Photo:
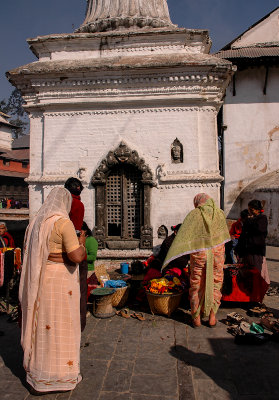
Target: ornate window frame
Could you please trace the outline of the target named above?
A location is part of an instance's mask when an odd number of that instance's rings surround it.
[[[115,165],[131,165],[137,168],[142,174],[141,182],[143,187],[143,199],[142,222],[140,233],[140,238],[139,247],[142,249],[152,249],[153,245],[153,230],[150,224],[150,212],[151,206],[150,202],[151,196],[151,189],[155,184],[152,173],[150,169],[143,158],[139,157],[137,151],[131,150],[125,142],[121,141],[117,148],[107,154],[106,158],[102,160],[99,166],[96,170],[92,178],[91,182],[94,187],[96,192],[95,199],[96,224],[94,228],[94,237],[97,239],[100,249],[106,248],[107,233],[106,228],[106,199],[105,192],[107,177]],[[121,249],[125,249],[125,241],[121,240]],[[131,249],[131,243],[127,243],[127,249]]]

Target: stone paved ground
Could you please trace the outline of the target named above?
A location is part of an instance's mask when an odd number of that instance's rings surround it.
[[[146,321],[139,321],[132,318],[126,319],[118,316],[103,320],[89,316],[86,329],[82,335],[81,354],[81,369],[84,379],[73,392],[62,394],[55,394],[38,397],[47,400],[61,399],[84,400],[210,400],[218,399],[269,400],[279,400],[279,343],[269,342],[261,346],[244,346],[236,345],[233,338],[226,330],[226,326],[220,322],[213,330],[204,325],[199,329],[194,329],[188,325],[189,318],[185,310],[181,309],[171,319],[160,316],[153,316],[146,313]],[[7,323],[7,316],[0,316],[0,329],[5,335],[0,337],[0,399],[22,400],[35,398],[27,390],[24,385],[24,371],[22,367],[22,353],[19,343],[19,330],[15,323]],[[279,248],[268,248],[268,264],[273,285],[279,285]],[[230,308],[222,307],[218,315],[219,319],[225,318],[227,313],[234,310],[246,316],[245,309],[230,305]],[[266,297],[265,302],[279,316],[279,296]]]

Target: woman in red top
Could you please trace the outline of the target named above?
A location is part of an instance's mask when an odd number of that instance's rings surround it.
[[[0,236],[2,240],[5,244],[5,248],[6,247],[14,248],[15,246],[13,237],[7,232],[7,228],[6,223],[1,221],[0,224]],[[1,248],[1,244],[0,246]]]
[[[236,263],[235,254],[235,249],[238,243],[239,238],[241,234],[244,221],[247,219],[249,214],[248,209],[246,209],[242,211],[241,210],[240,217],[237,221],[233,223],[229,232],[231,236],[231,242],[226,243],[226,263],[228,264],[232,264]]]

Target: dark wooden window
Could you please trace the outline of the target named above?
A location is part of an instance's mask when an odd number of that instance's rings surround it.
[[[113,168],[107,178],[106,187],[106,203],[107,225],[107,234],[108,238],[135,239],[140,239],[140,230],[142,217],[141,213],[142,205],[142,192],[143,194],[141,179],[142,179],[141,172],[132,166],[125,165]]]

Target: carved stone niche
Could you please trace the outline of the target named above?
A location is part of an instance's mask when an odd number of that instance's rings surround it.
[[[171,147],[171,159],[172,163],[177,163],[175,164],[182,163],[183,163],[183,146],[180,141],[176,138],[172,144]]]
[[[96,225],[94,228],[94,234],[99,244],[100,249],[115,246],[121,242],[120,250],[124,248],[131,249],[132,242],[136,242],[134,238],[127,238],[124,233],[123,237],[114,240],[108,236],[107,219],[106,190],[107,179],[113,169],[117,166],[123,165],[132,166],[141,172],[142,195],[143,199],[141,211],[141,223],[140,230],[139,247],[145,249],[152,249],[153,245],[153,231],[150,225],[150,206],[151,188],[155,185],[152,173],[150,169],[143,159],[138,154],[135,150],[131,150],[122,140],[118,147],[108,153],[106,158],[102,160],[99,166],[96,170],[92,178],[91,183],[95,188],[96,192],[95,196],[96,200],[95,208],[96,216]],[[122,223],[124,227],[127,223],[124,213]]]
[[[158,229],[157,234],[158,234],[158,238],[160,239],[164,239],[167,238],[168,234],[168,230],[166,226],[165,225],[161,225]]]

